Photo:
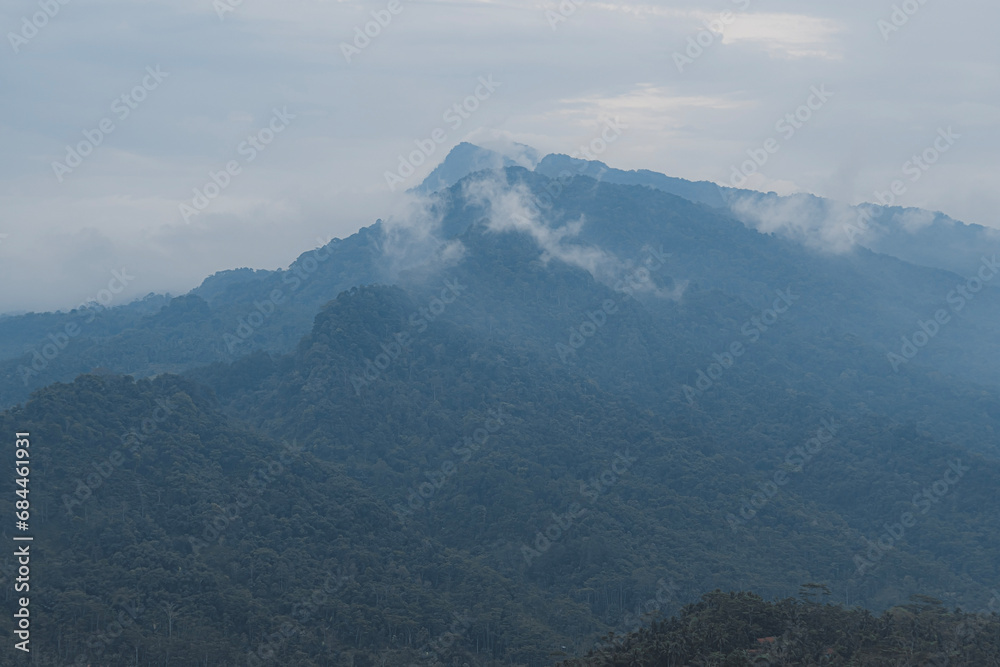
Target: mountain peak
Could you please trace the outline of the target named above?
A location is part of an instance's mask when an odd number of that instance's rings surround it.
[[[463,141],[452,149],[441,164],[436,167],[421,184],[414,188],[415,193],[428,194],[451,187],[470,174],[485,170],[502,169],[507,167],[520,166],[533,169],[540,159],[536,150],[528,146],[514,142],[492,141],[482,146]]]

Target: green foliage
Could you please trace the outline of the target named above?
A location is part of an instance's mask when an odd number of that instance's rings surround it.
[[[683,609],[679,615],[627,636],[608,638],[608,645],[581,658],[560,663],[561,667],[676,667],[687,665],[710,667],[748,667],[767,665],[879,667],[913,665],[974,665],[986,667],[1000,665],[1000,617],[947,611],[937,603],[895,607],[876,617],[866,610],[787,598],[770,603],[751,593],[725,593],[717,590]]]
[[[969,382],[996,369],[996,358],[977,359],[997,310],[993,292],[983,294],[980,313],[953,327],[899,374],[890,372],[885,348],[934,308],[955,277],[866,253],[837,257],[817,255],[747,229],[721,213],[651,190],[576,179],[566,184],[548,215],[553,225],[581,221],[580,241],[637,262],[647,242],[673,255],[642,290],[627,295],[544,253],[526,235],[493,233],[475,222],[486,212],[453,189],[434,204],[462,249],[443,267],[424,266],[400,273],[395,287],[369,284],[384,277],[381,224],[334,245],[308,281],[309,253],[290,271],[221,273],[184,298],[106,311],[37,378],[32,400],[0,415],[0,433],[31,431],[37,559],[32,587],[39,664],[71,664],[78,656],[101,665],[244,665],[257,656],[288,665],[514,664],[535,667],[589,651],[600,637],[681,612],[587,659],[616,664],[740,665],[763,656],[787,664],[917,664],[972,621],[942,606],[980,605],[1000,574],[1000,518],[994,512],[1000,475],[995,434],[1000,427],[997,392]],[[790,284],[800,300],[708,388],[688,402],[685,390],[735,341],[748,342],[742,328]],[[225,338],[277,288],[287,297],[232,355]],[[0,320],[19,354],[62,316],[33,316]],[[23,356],[0,367],[0,400],[13,405],[28,392],[15,375]],[[969,470],[923,511],[914,498],[940,480],[955,460]],[[917,519],[864,569],[857,560],[908,512]],[[986,631],[949,650],[980,665],[994,659]],[[809,460],[789,458],[832,419],[836,436]],[[541,192],[545,177],[514,169],[507,178]],[[600,325],[577,346],[571,336],[601,308]],[[0,494],[0,512],[9,517],[12,494]],[[452,301],[436,303],[448,284],[455,286]],[[719,589],[756,591],[754,595],[709,593]],[[768,489],[779,472],[788,482]]]

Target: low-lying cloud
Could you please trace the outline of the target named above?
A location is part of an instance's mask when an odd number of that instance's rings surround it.
[[[534,240],[542,252],[541,259],[545,263],[554,259],[587,271],[596,280],[611,287],[618,284],[635,269],[632,262],[623,261],[615,255],[595,246],[571,241],[578,236],[586,224],[585,215],[557,226],[546,222],[542,206],[525,184],[506,182],[498,172],[488,177],[466,182],[463,189],[464,197],[487,211],[487,229],[493,233],[516,232],[525,234]],[[688,283],[677,283],[671,288],[658,287],[652,280],[634,284],[634,293],[646,293],[657,297],[680,300]]]

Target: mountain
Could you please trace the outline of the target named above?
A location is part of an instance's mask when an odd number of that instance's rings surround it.
[[[1000,231],[973,224],[965,224],[940,213],[921,209],[867,204],[852,206],[832,200],[804,194],[781,197],[773,193],[761,193],[729,189],[725,192],[733,215],[749,226],[765,233],[774,233],[797,241],[807,247],[842,254],[857,246],[922,266],[943,269],[968,278],[974,275],[984,256],[989,258],[1000,250]]]
[[[451,187],[470,174],[481,171],[489,171],[518,166],[533,168],[538,161],[538,152],[527,146],[517,144],[507,147],[498,147],[494,150],[465,142],[461,142],[449,152],[444,161],[434,169],[414,191],[426,195]]]
[[[439,187],[476,171],[490,172],[498,164],[527,163],[540,177],[543,198],[569,184],[567,170],[581,183],[597,182],[655,189],[711,208],[686,211],[697,220],[716,218],[731,221],[722,236],[702,235],[700,253],[690,254],[692,271],[681,279],[695,278],[699,261],[714,269],[701,279],[746,299],[748,285],[759,284],[736,268],[725,281],[719,281],[718,254],[749,240],[759,244],[773,234],[793,242],[784,246],[786,256],[831,254],[850,259],[867,256],[862,248],[832,253],[821,244],[832,219],[844,223],[833,231],[832,247],[847,240],[846,225],[857,223],[857,210],[872,210],[869,224],[856,236],[880,253],[923,267],[951,269],[953,285],[930,288],[923,279],[914,277],[916,291],[936,290],[917,308],[909,308],[895,330],[880,335],[881,341],[899,341],[920,331],[918,324],[941,308],[956,309],[955,287],[974,279],[984,260],[990,260],[997,247],[997,232],[937,217],[927,226],[925,213],[875,207],[856,209],[814,197],[800,196],[785,198],[685,181],[647,172],[623,172],[598,163],[551,155],[539,160],[529,148],[517,145],[490,150],[461,143],[422,185],[423,193],[435,191],[430,217],[444,217],[440,230],[416,236],[400,225],[388,227],[380,221],[343,240],[336,239],[302,255],[285,271],[233,270],[214,275],[161,315],[171,298],[153,295],[127,306],[105,309],[98,306],[67,313],[31,314],[0,319],[0,407],[24,401],[32,390],[100,368],[145,377],[164,372],[181,372],[202,364],[233,359],[256,350],[288,352],[307,331],[317,310],[341,291],[372,282],[395,282],[400,270],[420,265],[438,244],[463,232],[469,223],[461,216],[448,218],[451,187],[440,191]],[[919,361],[978,382],[989,382],[996,377],[996,366],[973,352],[997,334],[994,309],[978,312],[984,298],[960,300],[975,304],[960,314],[973,320],[962,330],[975,337],[922,352]],[[604,232],[596,241],[617,244],[612,250],[623,256],[635,255],[636,247],[621,248],[628,238],[615,233],[621,222],[606,210]],[[648,214],[640,234],[659,243],[681,241],[658,235],[656,214]],[[899,310],[891,293],[872,309],[869,321],[879,321],[879,309]],[[685,209],[679,200],[655,200],[665,214]],[[649,199],[637,190],[624,190],[623,201]],[[730,224],[734,221],[765,234],[745,234]],[[430,239],[429,246],[414,254],[415,239]],[[578,205],[575,214],[595,214]],[[574,196],[581,197],[586,187],[575,187]],[[570,220],[557,210],[555,220]],[[585,234],[596,230],[596,225],[588,225]]]
[[[537,338],[490,308],[484,285],[496,286],[533,321],[549,310],[568,320],[596,299],[608,317],[603,334],[578,350],[614,367],[639,350],[628,342],[651,325],[640,304],[596,284],[584,271],[559,264],[543,267],[532,244],[469,231],[465,263],[410,287],[365,287],[343,293],[317,317],[313,330],[290,356],[260,354],[194,371],[188,381],[165,375],[152,381],[88,376],[40,391],[25,407],[0,415],[0,428],[30,432],[34,449],[35,549],[54,555],[38,568],[40,637],[61,636],[57,665],[81,655],[112,665],[129,661],[234,664],[251,652],[290,664],[408,664],[417,659],[463,660],[472,664],[549,665],[559,653],[584,654],[601,634],[635,624],[652,599],[666,615],[713,587],[751,586],[768,596],[786,596],[805,580],[822,580],[877,608],[915,589],[977,604],[991,577],[1000,526],[977,509],[995,503],[1000,465],[872,415],[841,417],[804,396],[761,390],[754,377],[734,377],[734,395],[780,402],[748,431],[742,416],[648,407],[605,389],[551,352],[555,323],[544,324]],[[918,520],[895,550],[858,569],[856,558],[868,558],[859,536],[876,536],[885,519],[909,508],[912,489],[934,484],[956,459],[962,471],[957,487]],[[740,526],[730,523],[784,460],[791,482]],[[807,443],[826,423],[835,437],[817,459],[787,463],[795,442]],[[720,304],[709,294],[682,318],[703,321]],[[637,357],[642,365],[663,368],[689,352],[667,348],[662,358]],[[128,628],[120,639],[110,619],[118,617]]]
[[[491,655],[507,654],[521,664],[541,664],[546,660],[530,640],[510,648],[507,637],[536,638],[544,624],[538,592],[503,578],[484,564],[433,542],[401,521],[358,482],[345,476],[337,465],[317,458],[308,442],[270,440],[225,417],[203,389],[173,376],[137,382],[129,378],[83,376],[70,385],[58,385],[38,392],[24,408],[0,415],[0,428],[30,432],[32,527],[30,592],[34,663],[42,665],[210,664],[374,665],[376,660],[396,665],[448,656],[492,665]],[[3,559],[3,582],[13,584],[19,566],[11,548]],[[4,665],[20,662],[12,641],[0,648]],[[9,613],[0,624],[13,637],[14,617]],[[4,511],[15,512],[12,499],[0,500]]]
[[[775,637],[775,648],[870,660],[890,650],[926,657],[924,639],[952,632],[965,617],[904,601],[921,594],[967,610],[987,606],[1000,568],[1000,519],[988,511],[1000,494],[998,363],[991,351],[1000,321],[1000,295],[985,262],[977,288],[964,276],[858,247],[839,253],[749,225],[729,208],[708,205],[650,186],[509,166],[472,172],[447,188],[422,197],[412,217],[387,220],[303,254],[287,271],[222,271],[185,296],[149,298],[121,308],[19,316],[0,320],[8,349],[24,353],[2,364],[0,430],[31,433],[31,515],[37,552],[35,626],[49,664],[195,664],[408,665],[412,663],[546,666],[562,659],[660,664],[746,659],[758,638]],[[637,630],[651,612],[671,619],[586,657],[603,635]],[[831,608],[787,601],[805,583],[828,587]],[[18,373],[34,360],[31,344],[44,362],[25,388]],[[868,639],[902,634],[914,627],[908,648]],[[13,553],[1,561],[8,581],[16,574]],[[4,496],[0,510],[14,512],[17,498]],[[992,645],[973,641],[969,656]]]
[[[724,190],[714,183],[706,182],[691,182],[683,179],[670,177],[647,170],[624,171],[611,168],[599,161],[590,161],[573,158],[563,155],[548,155],[541,160],[535,171],[552,179],[565,178],[565,175],[583,175],[604,182],[622,185],[638,185],[653,188],[698,203],[717,208],[726,208],[727,204]]]
[[[552,154],[539,160],[533,170],[554,180],[581,175],[612,184],[646,186],[698,203],[727,211],[746,225],[764,233],[776,233],[815,249],[844,252],[856,245],[918,265],[948,270],[964,276],[976,269],[984,253],[988,256],[1000,250],[1000,230],[961,223],[941,213],[912,208],[866,204],[855,206],[810,195],[779,196],[775,194],[722,186],[709,182],[694,182],[646,170],[626,171],[610,167],[602,162]],[[449,155],[438,169],[449,174],[449,179],[428,178],[420,188],[423,193],[448,188],[465,176],[487,168],[499,168],[501,162],[493,152],[463,143]],[[885,194],[874,193],[879,201],[891,201]]]
[[[381,223],[376,223],[343,240],[335,239],[317,249],[303,253],[287,270],[271,271],[244,269],[216,273],[188,294],[175,298],[153,297],[123,307],[78,309],[67,313],[32,314],[0,319],[0,334],[10,332],[0,362],[0,405],[9,406],[25,400],[32,391],[58,381],[67,381],[98,368],[145,377],[184,370],[215,361],[232,360],[258,349],[285,351],[292,348],[309,329],[317,310],[344,289],[389,277],[389,261],[384,256]]]

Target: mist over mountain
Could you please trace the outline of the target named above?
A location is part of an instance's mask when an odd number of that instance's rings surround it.
[[[1,667],[1000,667],[1000,229],[995,157],[1000,149],[1000,6],[996,2],[691,0],[410,2],[403,0],[268,3],[221,0],[80,3],[42,0],[0,5],[7,55],[0,64],[0,424],[8,467],[0,486]]]
[[[993,611],[1000,565],[1000,519],[991,511],[1000,494],[1000,358],[995,353],[1000,317],[996,232],[923,211],[733,189],[512,146],[479,147],[463,142],[393,212],[351,236],[308,249],[286,270],[223,270],[184,296],[153,295],[124,306],[0,317],[0,420],[6,432],[31,431],[36,455],[32,495],[38,564],[38,631],[49,653],[36,664],[543,665],[556,664],[749,664],[762,651],[804,664],[891,664],[877,660],[928,661],[970,619],[947,610]],[[996,665],[994,639],[956,644],[954,654]],[[789,601],[808,583],[834,605]],[[8,554],[4,572],[12,581],[17,562]],[[14,513],[16,499],[6,494],[0,507]]]
[[[530,147],[518,144],[510,146],[497,146],[496,150],[478,146],[467,142],[462,142],[452,149],[447,156],[413,191],[423,194],[429,194],[453,186],[466,176],[479,171],[493,170],[517,166],[534,168],[539,160],[538,152]]]
[[[205,301],[215,314],[213,349],[198,350],[198,359],[179,358],[157,368],[131,367],[123,370],[141,375],[184,368],[189,363],[231,358],[255,349],[288,350],[307,330],[314,311],[338,292],[354,286],[379,281],[395,282],[400,268],[420,266],[447,239],[462,232],[468,221],[455,217],[437,200],[470,174],[537,162],[534,172],[546,178],[540,187],[540,202],[571,201],[560,192],[573,181],[645,186],[716,210],[696,212],[705,245],[714,244],[721,250],[748,239],[764,244],[758,235],[741,235],[731,227],[721,238],[714,238],[705,220],[714,215],[744,223],[749,228],[792,241],[818,253],[864,258],[863,248],[919,266],[949,270],[959,278],[974,279],[982,262],[990,260],[1000,244],[997,232],[925,211],[869,206],[852,207],[808,195],[786,197],[720,187],[711,183],[694,183],[649,172],[623,172],[599,163],[552,155],[539,160],[528,147],[517,146],[492,150],[460,143],[417,189],[425,198],[402,210],[399,218],[373,224],[345,240],[335,239],[320,249],[305,253],[285,271],[237,270],[212,275],[188,295]],[[66,361],[36,356],[48,342],[63,349],[58,341],[46,341],[43,331],[54,331],[81,320],[80,342],[99,340],[128,331],[144,317],[143,330],[162,328],[146,305],[148,300],[106,310],[97,303],[79,314],[26,315],[0,318],[0,357],[18,360],[22,382],[27,375],[27,387],[45,386],[46,379],[71,379],[74,373],[105,365],[95,349],[90,352],[91,359],[59,373]],[[606,220],[602,234],[595,223],[585,225],[582,239],[593,235],[597,251],[620,252],[628,237],[618,232],[622,224],[647,226],[642,232],[652,240],[657,223],[648,217],[642,222]],[[27,394],[17,390],[0,385],[0,395],[22,400]],[[287,313],[276,319],[269,316],[271,294],[283,300],[273,306]],[[558,208],[550,213],[552,223],[568,219],[569,213]],[[674,216],[683,209],[677,204],[656,204]],[[636,194],[622,199],[642,202],[649,196]],[[950,292],[942,285],[939,303],[946,300]],[[581,216],[589,212],[577,203],[573,212]],[[9,368],[3,374],[11,381],[18,370]],[[36,368],[47,361],[44,375]]]

